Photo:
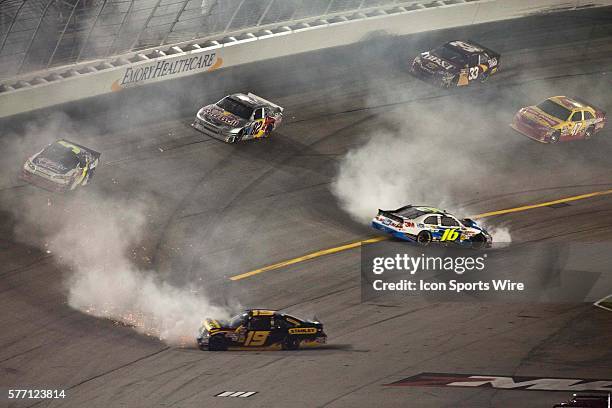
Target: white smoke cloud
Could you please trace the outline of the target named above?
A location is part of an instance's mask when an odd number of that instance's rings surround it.
[[[60,136],[77,141],[88,140],[82,127],[79,132],[70,129],[70,122],[64,115],[41,126],[30,126],[21,134],[9,135],[0,142],[0,168],[3,172],[1,179],[0,210],[9,212],[14,219],[13,233],[15,239],[53,255],[56,261],[68,271],[65,285],[68,304],[73,308],[95,316],[110,319],[133,327],[141,333],[157,337],[172,345],[185,345],[194,342],[196,332],[205,317],[225,318],[240,306],[218,307],[213,304],[202,286],[176,287],[162,280],[157,271],[151,269],[149,255],[142,247],[156,222],[157,210],[154,198],[137,191],[115,193],[102,185],[96,185],[100,180],[100,169],[91,185],[63,195],[50,193],[34,187],[14,188],[23,183],[17,179],[24,160]],[[207,282],[198,280],[198,286]],[[171,271],[179,275],[183,271]]]
[[[448,210],[460,217],[468,216],[471,211],[460,203],[472,200],[482,191],[496,188],[501,182],[503,174],[496,170],[496,166],[500,166],[500,160],[492,161],[479,152],[479,146],[485,146],[491,141],[488,131],[500,133],[495,124],[486,125],[491,122],[491,112],[483,112],[480,119],[470,106],[465,107],[453,99],[445,102],[439,99],[431,110],[426,106],[409,105],[401,106],[383,115],[369,130],[365,130],[367,141],[362,145],[349,151],[341,162],[331,189],[344,209],[356,220],[363,223],[369,222],[379,209],[394,209],[408,204],[432,206]],[[511,241],[509,228],[497,228],[497,236],[505,242]],[[461,121],[455,121],[448,118],[469,118]],[[499,146],[500,151],[504,148],[501,142]]]
[[[133,326],[143,333],[154,335],[171,344],[183,344],[187,339],[191,339],[205,316],[227,317],[227,311],[212,305],[204,294],[189,288],[177,288],[158,280],[153,271],[139,270],[136,264],[137,253],[132,249],[143,237],[148,210],[144,202],[137,200],[113,200],[81,195],[79,199],[65,204],[66,215],[58,230],[47,238],[49,250],[64,264],[71,267],[73,273],[67,283],[69,305],[77,309],[99,317],[109,318]]]

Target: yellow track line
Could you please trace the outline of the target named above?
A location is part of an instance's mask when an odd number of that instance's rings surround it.
[[[541,203],[537,204],[529,205],[501,210],[484,213],[472,216],[471,218],[477,219],[484,218],[492,216],[524,211],[536,208],[544,207],[556,204],[563,203],[585,199],[594,197],[599,196],[612,194],[612,189],[608,190],[594,192],[570,197],[560,199]]]
[[[295,264],[326,255],[332,254],[359,247],[365,243],[374,243],[390,239],[385,236],[380,236],[350,243],[340,246],[317,251],[303,256],[291,259],[250,271],[239,275],[231,276],[229,279],[233,281],[239,280],[268,271]],[[468,218],[478,219],[517,212],[526,211],[532,209],[544,207],[556,204],[580,200],[600,196],[612,194],[612,189],[609,190],[599,191],[560,199],[536,204],[488,212],[475,215]]]
[[[322,256],[332,254],[361,246],[362,243],[372,243],[382,241],[389,238],[382,236],[380,237],[376,237],[360,241],[353,242],[348,244],[337,247],[326,249],[311,253],[306,255],[281,262],[258,269],[238,275],[230,277],[230,280],[234,281],[246,278],[257,274],[287,266]]]

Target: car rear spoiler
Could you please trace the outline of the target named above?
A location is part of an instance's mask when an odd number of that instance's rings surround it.
[[[402,223],[404,222],[404,218],[393,213],[395,212],[392,211],[379,209],[377,215],[381,215],[392,220],[397,222]]]
[[[74,145],[78,147],[83,150],[88,152],[98,160],[101,155],[101,153],[93,150],[91,149],[64,138],[63,139],[59,139]]]
[[[379,209],[378,211],[378,215],[382,215],[397,222],[403,223],[405,219],[403,217],[396,214],[397,213],[404,210],[414,207],[413,205],[407,205],[394,210],[385,210]]]
[[[477,42],[470,39],[469,41],[468,39],[468,43],[472,44],[481,48],[489,54],[490,54],[491,57],[494,57],[499,59],[501,56],[501,54]]]
[[[272,106],[278,108],[282,113],[284,110],[284,108],[270,101],[260,97],[254,94],[249,92],[248,95],[251,98],[258,101]]]

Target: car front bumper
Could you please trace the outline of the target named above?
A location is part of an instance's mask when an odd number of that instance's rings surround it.
[[[66,183],[61,182],[52,180],[44,176],[34,172],[29,171],[24,169],[21,174],[20,179],[38,187],[40,187],[46,190],[54,192],[65,192],[69,190],[71,185],[70,181]]]
[[[194,121],[191,125],[193,128],[206,135],[216,139],[221,140],[225,142],[230,143],[237,137],[237,134],[233,134],[228,132],[224,129],[207,122],[197,116]]]
[[[519,133],[541,143],[550,143],[550,137],[552,133],[552,129],[547,128],[537,125],[533,124],[517,115],[513,120],[510,127]]]

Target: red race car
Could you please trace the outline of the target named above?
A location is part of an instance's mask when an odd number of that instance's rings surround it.
[[[596,133],[604,129],[607,119],[604,111],[580,99],[563,96],[553,96],[535,106],[530,106],[520,109],[514,117],[511,127],[520,133],[542,143],[553,143],[591,138]]]

